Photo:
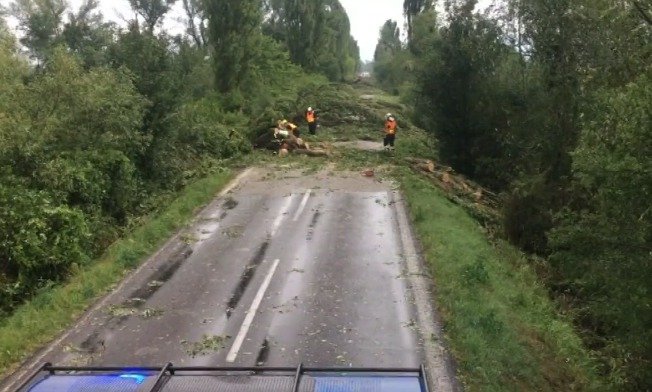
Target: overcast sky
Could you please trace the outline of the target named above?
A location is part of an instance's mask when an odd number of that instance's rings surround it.
[[[344,6],[351,21],[351,33],[358,42],[361,52],[361,59],[367,61],[372,60],[379,35],[379,31],[386,20],[391,19],[398,21],[402,29],[404,20],[403,15],[403,0],[340,0],[341,4]]]
[[[403,0],[339,0],[346,9],[351,21],[351,31],[360,46],[362,60],[372,60],[381,27],[387,19],[397,20],[403,31],[404,20],[402,9]],[[129,6],[128,0],[100,0],[100,7],[106,19],[117,21],[133,19],[133,13]],[[172,34],[183,32],[183,27],[177,20],[183,16],[182,1],[177,1],[173,11],[166,17],[165,28]],[[70,5],[76,10],[83,0],[68,0]],[[479,0],[480,5],[487,5],[491,0]],[[0,0],[0,4],[8,4],[10,0]]]

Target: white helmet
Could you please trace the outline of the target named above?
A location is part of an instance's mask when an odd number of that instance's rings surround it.
[[[387,119],[388,119],[393,116],[392,115],[391,113],[387,113],[385,117]]]
[[[314,111],[313,110],[313,108],[312,107],[308,107],[307,111],[308,110],[310,112]]]

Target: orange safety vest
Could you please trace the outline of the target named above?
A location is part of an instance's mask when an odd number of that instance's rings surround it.
[[[387,120],[385,125],[386,131],[386,133],[390,135],[394,135],[396,132],[397,124],[396,120]]]
[[[315,122],[315,115],[314,111],[310,112],[307,112],[306,114],[306,118],[308,123],[312,123]]]

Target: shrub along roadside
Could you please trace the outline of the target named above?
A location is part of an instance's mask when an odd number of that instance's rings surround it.
[[[437,289],[437,304],[444,322],[448,344],[457,362],[460,380],[468,390],[496,391],[517,390],[591,390],[599,388],[594,363],[569,321],[559,316],[545,289],[537,280],[536,274],[521,252],[503,241],[489,242],[479,225],[462,208],[451,203],[432,185],[405,168],[400,168],[396,174],[402,185],[417,233],[420,237],[429,271],[433,275]]]
[[[136,266],[156,250],[176,231],[192,220],[199,206],[203,206],[212,200],[217,192],[232,178],[231,171],[220,171],[188,185],[169,206],[138,228],[125,238],[114,243],[99,260],[79,269],[67,283],[54,287],[48,287],[30,301],[16,309],[13,314],[0,322],[0,374],[5,374],[32,353],[35,349],[51,340],[59,333],[73,323],[87,307],[124,277],[127,270]]]

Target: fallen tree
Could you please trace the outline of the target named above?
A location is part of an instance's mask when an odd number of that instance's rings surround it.
[[[451,167],[439,164],[431,160],[415,158],[407,158],[405,159],[413,170],[421,174],[427,178],[441,189],[446,197],[453,202],[463,207],[485,226],[489,231],[494,231],[501,225],[502,217],[500,211],[500,205],[498,196],[494,193],[462,175],[455,172]]]
[[[319,144],[312,147],[302,139],[292,134],[288,134],[280,135],[277,129],[272,128],[259,136],[253,143],[254,148],[277,151],[280,157],[289,155],[291,153],[300,154],[315,157],[329,157],[332,153],[332,147],[328,144]]]

